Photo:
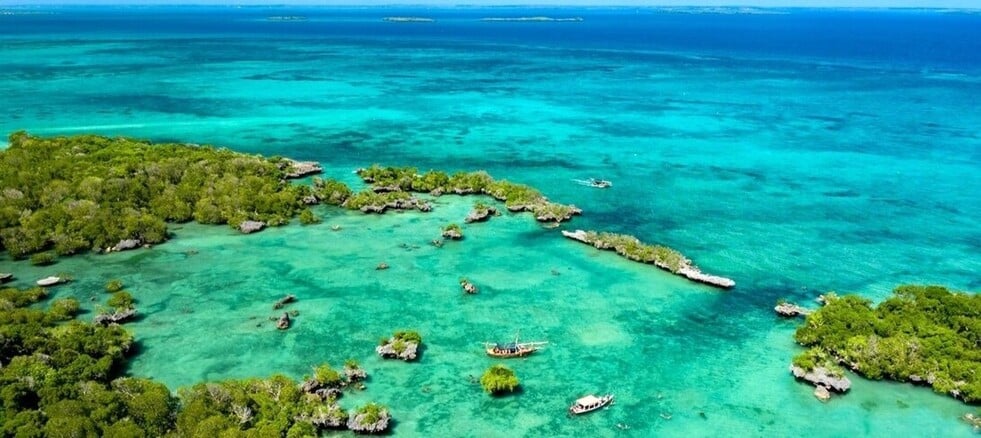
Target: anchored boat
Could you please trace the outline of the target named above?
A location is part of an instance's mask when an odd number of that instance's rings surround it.
[[[537,342],[519,342],[519,335],[516,335],[514,342],[504,343],[496,343],[486,342],[485,347],[486,353],[490,356],[500,358],[511,358],[527,356],[533,353],[548,342],[543,341]]]
[[[609,394],[599,397],[591,394],[576,400],[569,409],[569,413],[573,415],[579,415],[591,412],[604,407],[612,403],[614,398],[613,394]]]

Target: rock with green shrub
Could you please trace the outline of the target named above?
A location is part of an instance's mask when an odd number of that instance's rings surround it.
[[[388,428],[391,420],[391,416],[387,408],[381,405],[374,403],[370,403],[357,409],[351,414],[347,424],[348,428],[355,433],[364,434],[377,434],[385,432]]]
[[[421,336],[415,331],[397,331],[390,338],[381,340],[379,346],[376,347],[376,353],[380,356],[387,359],[398,359],[406,361],[411,361],[416,359],[422,342]]]
[[[463,239],[464,236],[461,228],[457,223],[452,223],[442,228],[442,237],[452,240],[458,240]]]

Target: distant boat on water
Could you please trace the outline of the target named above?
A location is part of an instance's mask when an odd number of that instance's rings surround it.
[[[581,185],[597,188],[608,188],[613,186],[612,182],[608,180],[597,179],[593,178],[590,178],[586,180],[573,179],[573,181]]]
[[[535,352],[542,346],[548,343],[543,341],[537,342],[527,342],[523,343],[519,342],[519,335],[516,334],[515,341],[507,343],[493,343],[489,342],[485,343],[485,349],[488,356],[500,358],[511,358],[527,356]]]

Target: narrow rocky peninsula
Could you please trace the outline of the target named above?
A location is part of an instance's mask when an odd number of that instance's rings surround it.
[[[450,193],[459,195],[478,194],[485,194],[505,203],[505,207],[512,212],[531,212],[539,222],[557,223],[569,220],[575,215],[579,215],[583,212],[573,205],[567,205],[550,202],[542,193],[532,187],[503,180],[496,180],[484,171],[448,173],[434,170],[421,174],[414,167],[383,167],[375,165],[368,168],[357,169],[357,174],[376,191],[389,194],[406,192],[427,193],[432,196],[439,196]]]
[[[562,235],[570,239],[591,245],[601,250],[613,250],[618,254],[630,260],[654,265],[660,268],[694,281],[712,286],[726,289],[735,286],[735,282],[728,278],[706,274],[700,271],[691,261],[675,250],[662,246],[645,244],[632,236],[601,232],[577,230],[573,232],[563,230]]]

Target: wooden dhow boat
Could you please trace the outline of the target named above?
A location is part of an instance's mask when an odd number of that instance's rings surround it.
[[[579,415],[595,411],[604,407],[612,403],[614,398],[613,394],[609,394],[598,397],[591,394],[578,399],[569,407],[569,413],[573,415]]]
[[[506,343],[496,343],[487,342],[484,344],[487,355],[498,358],[508,358],[523,357],[531,354],[538,350],[542,346],[548,343],[544,341],[534,342],[519,342],[519,335],[516,334],[515,341]]]

